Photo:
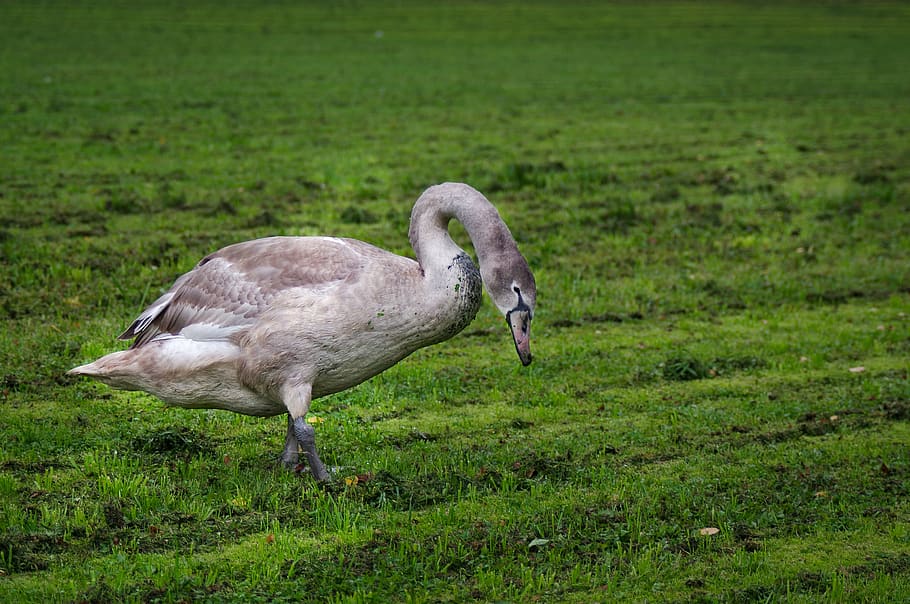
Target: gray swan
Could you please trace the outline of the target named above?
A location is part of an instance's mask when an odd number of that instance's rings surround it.
[[[322,482],[330,477],[315,448],[315,428],[304,420],[313,399],[348,389],[380,373],[418,349],[452,338],[473,320],[481,303],[481,282],[508,323],[520,362],[530,364],[530,324],[537,300],[534,276],[497,210],[481,193],[466,184],[446,183],[427,188],[414,205],[408,234],[417,262],[354,239],[329,237],[271,237],[233,244],[205,257],[140,315],[118,339],[133,340],[131,347],[70,370],[68,374],[90,376],[118,389],[147,391],[171,405],[188,408],[212,408],[265,417],[288,413],[288,428],[281,460],[290,467],[297,464],[302,451],[314,478]],[[449,235],[448,224],[452,217],[462,223],[475,248],[480,270]]]

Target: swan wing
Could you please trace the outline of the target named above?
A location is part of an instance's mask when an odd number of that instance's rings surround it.
[[[373,247],[351,240],[316,237],[271,237],[231,245],[205,257],[190,271],[179,278],[170,289],[148,307],[118,338],[124,340],[135,339],[131,347],[136,348],[154,339],[178,335],[198,341],[227,340],[252,326],[261,314],[269,309],[279,294],[294,288],[321,289],[347,281],[357,280],[367,261],[359,247]]]

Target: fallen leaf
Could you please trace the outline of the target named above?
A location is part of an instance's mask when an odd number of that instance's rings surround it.
[[[226,465],[231,463],[231,457],[228,455],[224,455],[223,458],[223,463]]]
[[[827,491],[821,490],[822,491],[818,491],[814,494],[816,498],[824,498],[828,496],[828,495]]]
[[[310,416],[306,418],[307,423],[312,424],[319,424],[324,423],[325,419],[321,417],[314,416]]]
[[[703,536],[712,536],[717,534],[721,531],[715,527],[706,527],[699,529],[699,534]]]
[[[801,363],[805,363],[809,361],[809,358],[806,356],[801,356],[799,360]]]
[[[528,545],[528,549],[533,549],[542,547],[548,544],[550,541],[549,539],[539,538],[534,538]]]
[[[861,373],[865,371],[865,367],[863,366],[856,366],[858,367],[853,367],[849,368],[849,371],[853,373]]]
[[[265,540],[267,544],[271,544],[274,543],[275,539],[275,535],[271,533],[266,536]]]

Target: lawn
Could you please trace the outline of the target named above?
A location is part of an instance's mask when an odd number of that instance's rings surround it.
[[[327,2],[4,2],[0,8],[0,591],[4,602],[903,602],[910,591],[910,5],[904,3],[788,2],[403,2]],[[155,398],[65,376],[66,369],[125,346],[114,337],[181,274],[222,245],[261,236],[330,234],[356,237],[407,256],[409,208],[427,186],[442,181],[468,181],[496,203],[536,274],[539,294],[532,334],[535,363],[521,368],[502,318],[487,298],[474,324],[450,341],[421,351],[355,389],[316,401],[312,414],[322,459],[338,472],[328,486],[278,466],[286,420],[167,408]]]

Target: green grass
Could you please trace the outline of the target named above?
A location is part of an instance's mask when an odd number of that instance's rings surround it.
[[[0,600],[12,602],[298,602],[625,601],[644,602],[899,602],[910,590],[910,287],[910,11],[906,3],[427,3],[401,1],[381,8],[371,3],[4,3],[0,8],[0,460]],[[533,329],[535,364],[521,369],[501,319],[488,301],[464,335],[413,356],[358,388],[316,402],[318,445],[326,463],[343,469],[329,487],[277,467],[285,420],[164,408],[159,400],[64,376],[65,369],[123,346],[113,338],[158,294],[206,253],[231,242],[273,234],[341,234],[409,255],[406,233],[410,206],[425,186],[445,180],[469,181],[497,204],[536,273],[540,296]]]

